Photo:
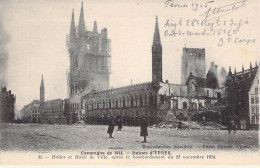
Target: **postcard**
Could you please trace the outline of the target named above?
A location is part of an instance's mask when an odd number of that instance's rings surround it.
[[[0,166],[161,166],[259,166],[260,161],[259,152],[259,41],[259,13],[260,3],[256,0],[204,0],[200,1],[190,0],[77,0],[33,0],[0,0],[0,83],[1,87],[0,98]]]

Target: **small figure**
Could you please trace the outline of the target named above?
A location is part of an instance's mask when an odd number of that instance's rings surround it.
[[[108,128],[107,133],[109,134],[109,138],[114,138],[112,136],[114,129],[114,124],[115,126],[113,116],[111,116],[108,124]]]
[[[233,127],[234,131],[234,135],[236,133],[237,129],[237,125],[235,123]]]
[[[119,117],[118,122],[118,131],[121,131],[123,122],[122,121]]]
[[[232,121],[229,121],[227,125],[227,129],[229,134],[230,134],[233,126],[232,123]]]
[[[143,136],[144,138],[144,139],[143,143],[148,142],[146,140],[146,136],[148,136],[148,132],[147,129],[148,125],[147,121],[145,117],[143,117],[141,121],[141,129],[140,136]]]

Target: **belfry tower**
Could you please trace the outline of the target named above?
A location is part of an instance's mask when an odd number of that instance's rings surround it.
[[[45,90],[44,86],[43,75],[42,76],[40,88],[40,103],[44,103],[45,99]]]
[[[156,18],[155,29],[154,33],[152,49],[152,81],[153,83],[157,83],[162,81],[162,47],[160,37],[158,22],[158,19],[156,15]]]
[[[75,26],[74,13],[74,9],[72,12],[71,24],[70,29],[70,33],[67,37],[67,47],[70,59],[70,69],[68,75],[68,93],[70,97],[78,94],[91,92],[92,91],[99,91],[109,89],[109,81],[111,61],[111,46],[111,41],[107,37],[107,29],[105,28],[101,30],[101,33],[98,32],[97,22],[94,20],[93,31],[87,30],[87,27],[85,27],[84,13],[83,6],[83,2],[82,2],[79,20],[78,27]]]

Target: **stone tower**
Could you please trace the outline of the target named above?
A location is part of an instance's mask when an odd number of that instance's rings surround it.
[[[206,74],[205,55],[205,49],[203,48],[188,48],[184,47],[183,50],[182,61],[181,84],[184,85],[186,84],[186,81],[190,73],[191,72],[194,76],[198,77],[205,78]]]
[[[75,26],[74,13],[73,9],[71,21],[70,33],[67,37],[67,47],[70,59],[70,68],[68,76],[68,93],[70,97],[71,97],[77,94],[86,93],[93,91],[93,90],[98,91],[109,89],[109,82],[111,59],[111,43],[107,36],[107,29],[105,28],[101,30],[101,33],[98,32],[97,22],[94,21],[93,31],[87,30],[87,27],[85,27],[84,13],[83,6],[83,1],[82,3],[78,27]]]
[[[152,49],[152,81],[153,83],[157,83],[162,81],[162,47],[160,37],[158,22],[158,19],[156,15],[156,19],[154,35]]]
[[[45,99],[45,90],[44,86],[43,75],[42,76],[40,88],[40,102],[43,103],[44,103]]]

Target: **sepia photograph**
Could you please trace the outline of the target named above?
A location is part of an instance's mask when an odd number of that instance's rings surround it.
[[[260,3],[256,0],[205,0],[199,1],[189,0],[39,0],[0,0],[0,166],[137,166],[259,166],[260,161],[259,152],[259,68],[260,64],[259,53]]]

